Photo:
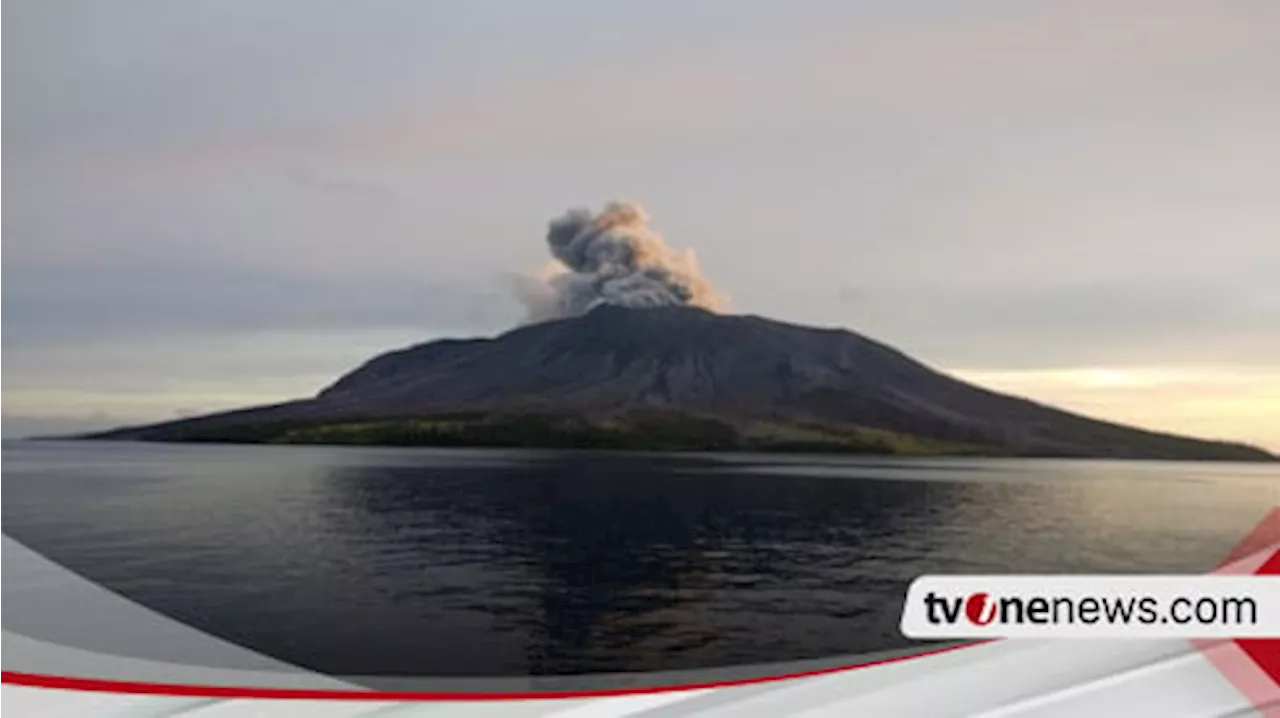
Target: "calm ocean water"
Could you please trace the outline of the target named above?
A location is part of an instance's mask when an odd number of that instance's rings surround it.
[[[304,447],[164,445],[76,442],[5,442],[3,520],[6,533],[63,565],[142,604],[214,634],[293,663],[333,674],[432,675],[519,675],[690,668],[829,656],[908,646],[897,630],[902,597],[911,578],[929,572],[1199,572],[1211,569],[1280,499],[1280,468],[1274,465],[1025,460],[929,459],[910,460],[754,455],[674,455]]]

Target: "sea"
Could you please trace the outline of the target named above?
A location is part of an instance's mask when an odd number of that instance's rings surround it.
[[[434,676],[526,676],[703,668],[837,656],[911,647],[897,629],[906,587],[918,575],[936,573],[1196,573],[1212,570],[1280,500],[1280,464],[947,458],[878,458],[816,455],[686,454],[47,441],[5,441],[3,451],[4,534],[113,592],[197,628],[293,664],[335,675]]]

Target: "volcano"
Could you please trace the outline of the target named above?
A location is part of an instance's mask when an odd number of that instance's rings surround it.
[[[580,448],[805,450],[913,454],[960,454],[1163,459],[1272,460],[1272,455],[1251,446],[1159,433],[1092,419],[958,381],[874,340],[846,330],[807,327],[754,316],[718,314],[690,306],[637,308],[602,305],[580,316],[527,325],[492,338],[437,340],[377,356],[344,376],[312,398],[97,434],[86,438],[183,441],[576,447]]]

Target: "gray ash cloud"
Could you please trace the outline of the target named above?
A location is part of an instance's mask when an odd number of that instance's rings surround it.
[[[571,210],[550,223],[545,240],[554,259],[540,274],[523,276],[518,290],[531,322],[583,314],[602,303],[635,308],[687,305],[718,311],[726,306],[727,300],[700,271],[695,254],[690,250],[673,250],[648,224],[649,218],[642,207],[632,202],[614,201],[597,214],[583,208]]]

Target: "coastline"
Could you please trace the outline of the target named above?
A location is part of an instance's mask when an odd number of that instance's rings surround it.
[[[824,427],[758,422],[743,427],[712,419],[678,416],[644,416],[596,421],[534,415],[503,417],[443,417],[306,422],[282,421],[213,426],[201,425],[165,425],[125,429],[68,437],[30,437],[34,440],[133,440],[162,443],[208,443],[256,445],[522,449],[691,453],[704,452],[879,456],[883,457],[1097,459],[1168,461],[1220,461],[1236,463],[1276,463],[1280,458],[1260,449],[1197,453],[1174,450],[1144,454],[1131,451],[1030,449],[939,439],[864,427]]]

